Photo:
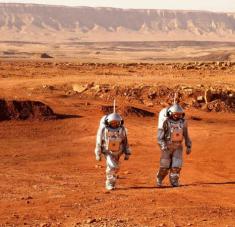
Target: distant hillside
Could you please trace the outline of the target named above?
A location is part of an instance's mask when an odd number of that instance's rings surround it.
[[[174,40],[235,41],[235,13],[217,13],[201,11],[161,10],[143,10],[107,8],[76,7],[54,6],[30,4],[12,4],[0,3],[0,40],[9,41],[13,40],[24,41],[48,41],[52,42],[71,41],[140,41]]]

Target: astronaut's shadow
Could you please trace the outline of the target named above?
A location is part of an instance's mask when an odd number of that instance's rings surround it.
[[[220,186],[227,185],[235,185],[235,181],[231,181],[227,182],[201,182],[189,184],[182,184],[178,187],[176,188],[187,187],[194,187],[206,185],[222,185]],[[159,190],[166,189],[172,189],[173,187],[169,185],[167,185],[165,186],[160,187],[154,186],[134,186],[123,188],[116,188],[119,190],[129,190],[133,189],[133,190],[150,189],[155,189]]]
[[[195,186],[211,185],[235,185],[235,181],[229,181],[225,182],[200,182],[189,184],[183,184],[181,185],[182,187]]]
[[[125,187],[127,188],[121,187],[116,189],[119,190],[135,190],[150,189],[161,189],[159,190],[164,189],[172,188],[172,186],[164,186],[160,187],[154,186],[132,186],[130,187]]]

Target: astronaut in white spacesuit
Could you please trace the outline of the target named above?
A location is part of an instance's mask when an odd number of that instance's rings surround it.
[[[176,103],[167,108],[162,109],[159,114],[158,127],[158,133],[157,137],[161,152],[160,162],[160,166],[159,170],[157,174],[157,186],[160,187],[162,186],[162,182],[168,173],[169,171],[169,179],[172,186],[175,187],[179,186],[179,179],[180,173],[182,166],[183,146],[182,144],[184,139],[185,143],[186,149],[186,154],[190,154],[191,152],[192,143],[189,137],[187,123],[184,118],[185,114],[184,111],[180,105]]]
[[[95,153],[97,161],[101,161],[101,154],[106,158],[106,189],[111,190],[115,189],[116,179],[117,179],[117,175],[119,168],[119,159],[124,153],[124,160],[128,160],[131,153],[128,143],[127,132],[124,126],[124,122],[121,116],[114,111],[114,113],[107,115],[103,116],[100,122],[100,125],[97,133]]]

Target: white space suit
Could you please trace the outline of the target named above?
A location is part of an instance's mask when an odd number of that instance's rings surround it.
[[[128,143],[126,130],[123,125],[123,121],[120,115],[116,113],[111,113],[113,114],[103,116],[100,122],[99,128],[97,133],[95,153],[97,162],[101,160],[101,154],[105,155],[106,161],[106,189],[111,190],[115,188],[116,181],[119,168],[119,159],[123,153],[125,156],[125,160],[128,160],[131,153],[129,147]]]
[[[161,110],[159,114],[158,127],[158,133],[157,137],[161,152],[160,162],[160,166],[159,170],[157,174],[157,186],[162,186],[162,182],[170,169],[169,177],[171,185],[175,187],[179,186],[179,179],[180,173],[182,166],[183,140],[185,140],[185,145],[187,148],[186,153],[190,155],[192,143],[189,137],[188,132],[187,122],[184,118],[184,112],[180,105],[174,104],[169,108],[165,108]]]

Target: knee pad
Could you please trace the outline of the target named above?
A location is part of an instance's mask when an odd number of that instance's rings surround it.
[[[172,168],[181,168],[182,166],[182,159],[173,157],[172,162]]]
[[[161,168],[165,168],[168,169],[170,167],[171,161],[170,159],[163,159],[163,157],[160,161],[160,166]]]

